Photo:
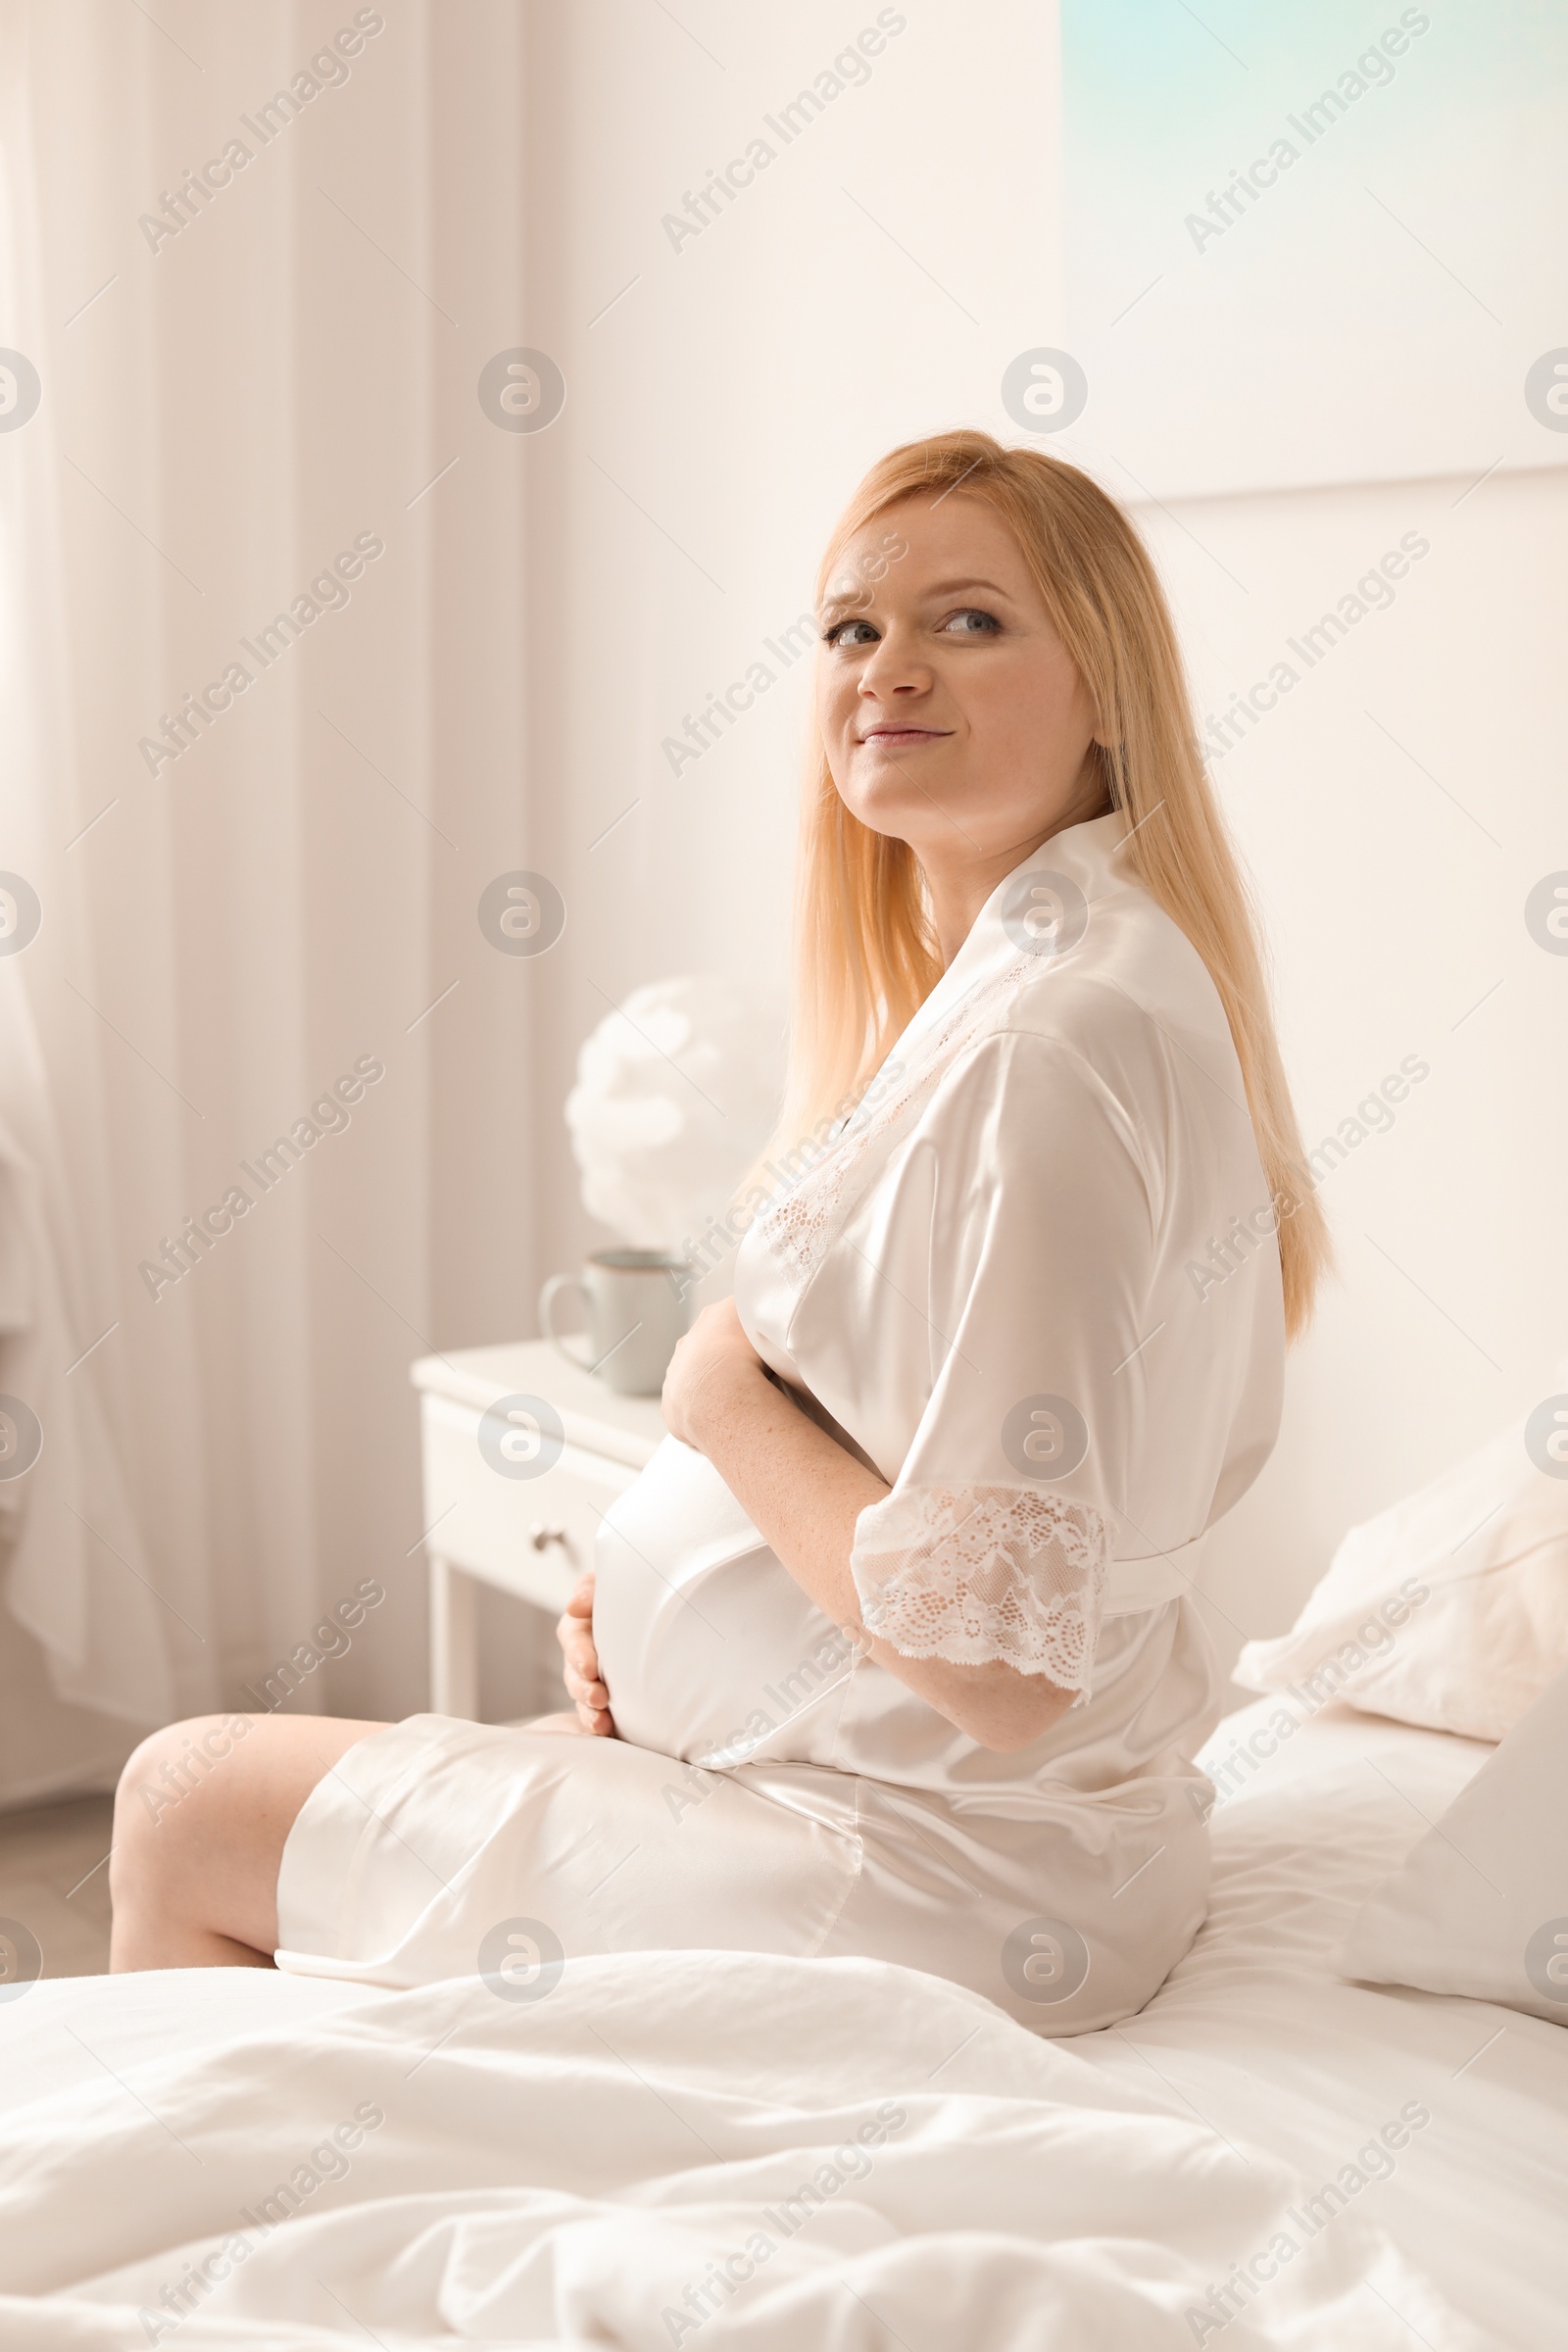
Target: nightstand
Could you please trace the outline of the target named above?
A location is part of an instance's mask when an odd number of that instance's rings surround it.
[[[613,1498],[631,1485],[665,1434],[658,1397],[620,1397],[546,1342],[529,1342],[425,1357],[413,1363],[410,1377],[420,1395],[424,1535],[429,1574],[431,1711],[474,1720],[478,1712],[477,1586],[486,1583],[556,1617],[592,1557],[598,1525]],[[498,1408],[517,1399],[532,1399],[548,1408],[541,1415],[523,1401],[509,1413]]]

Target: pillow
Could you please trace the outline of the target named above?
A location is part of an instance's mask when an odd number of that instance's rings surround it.
[[[1290,1634],[1245,1645],[1234,1672],[1242,1688],[1291,1693],[1311,1712],[1332,1698],[1411,1724],[1495,1742],[1505,1736],[1568,1661],[1568,1395],[1546,1398],[1464,1461],[1379,1516],[1348,1531]],[[1553,1376],[1568,1387],[1568,1360]]]
[[[1568,1674],[1562,1674],[1503,1740],[1399,1870],[1369,1894],[1337,1960],[1347,1977],[1487,1999],[1568,2026]]]

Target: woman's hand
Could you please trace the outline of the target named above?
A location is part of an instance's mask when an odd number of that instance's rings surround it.
[[[591,1567],[576,1584],[555,1630],[564,1657],[564,1683],[583,1730],[596,1736],[614,1737],[614,1725],[609,1709],[609,1690],[600,1678],[598,1658],[592,1629],[595,1575]]]
[[[664,1423],[672,1435],[698,1451],[707,1452],[712,1435],[723,1428],[735,1406],[759,1396],[775,1394],[764,1368],[744,1330],[733,1298],[706,1307],[677,1346],[663,1382],[662,1404]]]

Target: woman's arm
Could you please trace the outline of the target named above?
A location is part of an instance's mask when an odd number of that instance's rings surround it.
[[[662,1393],[663,1416],[673,1436],[707,1455],[765,1541],[817,1606],[874,1659],[967,1736],[994,1751],[1018,1749],[1038,1738],[1070,1706],[1073,1693],[1039,1674],[1025,1674],[1000,1660],[979,1666],[908,1657],[867,1632],[849,1564],[858,1513],[889,1494],[889,1486],[802,1412],[770,1378],[747,1338],[732,1299],[705,1309],[677,1348]]]

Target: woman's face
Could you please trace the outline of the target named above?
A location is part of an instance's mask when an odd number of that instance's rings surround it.
[[[930,877],[1007,868],[1062,826],[1098,814],[1106,803],[1087,760],[1098,721],[1089,696],[1047,613],[1008,527],[985,502],[959,492],[906,499],[879,515],[846,544],[832,573],[818,624],[816,712],[833,780],[845,804],[869,829],[907,841]]]

